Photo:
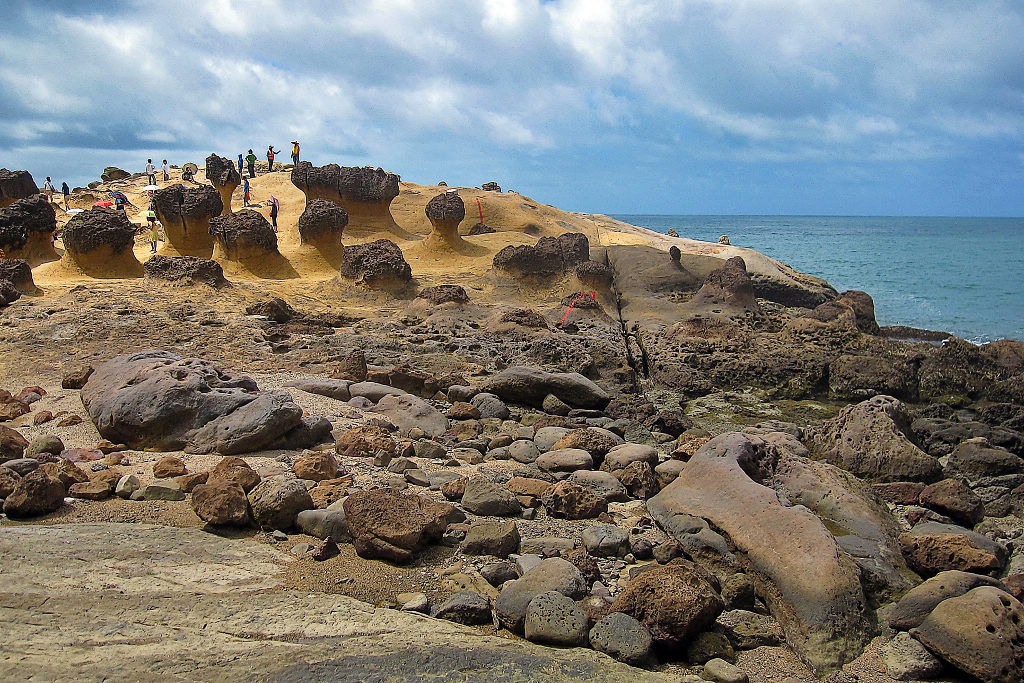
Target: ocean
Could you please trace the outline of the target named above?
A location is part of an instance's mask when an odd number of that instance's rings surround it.
[[[864,290],[873,297],[879,325],[901,325],[949,332],[978,344],[1002,338],[1024,339],[1024,218],[780,216],[613,215],[617,219],[665,234],[672,227],[683,237],[713,242],[726,233],[732,245],[752,248],[799,270],[825,279],[840,292],[849,289]]]

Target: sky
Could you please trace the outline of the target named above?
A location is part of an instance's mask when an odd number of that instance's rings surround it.
[[[260,157],[272,143],[286,161],[292,139],[300,140],[305,161],[382,167],[411,182],[474,186],[491,181],[562,209],[603,213],[1024,216],[1024,3],[1011,0],[659,0],[360,0],[156,2],[4,0],[0,4],[0,167],[30,170],[40,186],[46,176],[78,186],[96,179],[107,164],[141,172],[148,158],[201,163],[211,151],[232,158],[252,147]]]

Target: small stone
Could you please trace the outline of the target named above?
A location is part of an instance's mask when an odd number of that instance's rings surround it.
[[[128,499],[134,493],[140,489],[141,485],[140,481],[137,476],[130,474],[126,474],[119,479],[115,487],[115,494],[122,499]]]
[[[325,539],[312,550],[311,556],[314,561],[324,561],[333,557],[339,554],[339,549],[333,538],[329,537]]]
[[[286,533],[280,530],[276,529],[272,531],[271,536],[274,540],[279,542],[288,540],[288,537]]]
[[[298,543],[291,548],[289,552],[293,555],[298,556],[304,555],[310,551],[312,547],[309,543],[301,542],[303,543]]]
[[[450,598],[435,609],[432,616],[467,625],[482,624],[488,624],[492,622],[491,608],[488,599],[473,591],[461,591]]]
[[[404,470],[404,477],[407,482],[417,486],[427,487],[431,485],[430,479],[426,472],[418,468]]]
[[[179,484],[173,480],[168,479],[158,480],[145,487],[143,496],[145,500],[156,500],[177,501],[184,500],[186,495]]]
[[[723,659],[715,658],[707,662],[701,675],[705,680],[714,681],[718,683],[748,683],[749,679],[747,674],[738,668]]]
[[[493,562],[481,567],[480,572],[481,576],[493,586],[500,587],[507,581],[514,580],[518,578],[515,568],[509,562]]]
[[[430,610],[430,605],[429,600],[425,594],[421,593],[417,593],[410,595],[403,595],[399,597],[408,598],[402,602],[402,611],[429,614]]]

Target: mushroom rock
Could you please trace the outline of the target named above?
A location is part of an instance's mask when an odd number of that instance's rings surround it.
[[[493,266],[497,269],[517,277],[536,276],[544,277],[561,274],[589,259],[589,241],[583,233],[564,233],[557,238],[545,237],[540,238],[536,245],[507,246],[498,252],[493,259]]]
[[[155,191],[153,196],[155,212],[164,229],[167,239],[167,246],[163,250],[169,252],[173,250],[182,255],[209,258],[213,252],[213,240],[210,233],[210,220],[222,213],[223,201],[219,192],[213,187],[206,185],[195,187],[188,187],[178,184]]]
[[[93,277],[110,278],[141,277],[143,273],[142,265],[136,258],[133,251],[136,228],[122,211],[98,207],[74,216],[65,227],[62,236],[67,258],[85,273]]]
[[[27,261],[23,259],[6,259],[0,259],[0,280],[8,280],[21,294],[33,294],[40,293],[34,282],[31,268]]]
[[[0,210],[0,248],[8,259],[25,259],[31,268],[46,262],[55,261],[60,258],[53,246],[53,235],[57,228],[55,211],[52,205],[39,195],[24,199],[20,199]]]
[[[348,223],[348,213],[337,204],[325,199],[316,198],[308,201],[305,208],[298,221],[298,230],[301,244],[310,244],[322,251],[341,251],[343,232]]]
[[[30,173],[24,170],[9,170],[3,167],[0,171],[0,208],[9,206],[18,200],[32,197],[40,193]]]
[[[236,213],[218,216],[210,220],[209,234],[215,239],[215,257],[226,260],[239,261],[251,258],[263,258],[269,253],[278,254],[277,236],[271,225],[263,215],[256,211],[248,209],[244,209]]]
[[[391,289],[404,287],[412,278],[411,268],[398,245],[386,238],[372,242],[345,247],[339,273],[342,278],[355,279],[357,283],[364,284],[375,289]]]
[[[100,176],[100,177],[103,182],[108,182],[126,179],[130,178],[132,176],[129,172],[114,166],[106,166]]]
[[[333,163],[322,167],[315,167],[308,162],[301,162],[292,169],[291,182],[305,193],[307,201],[320,198],[335,202],[345,209],[350,219],[350,228],[365,228],[395,231],[399,230],[390,212],[390,204],[399,194],[399,176],[379,168],[363,167],[340,167]]]
[[[222,203],[221,215],[227,215],[232,213],[231,198],[234,191],[242,181],[235,165],[228,159],[212,153],[206,160],[206,177],[219,192]]]
[[[465,245],[465,240],[460,236],[458,231],[459,225],[466,215],[464,202],[456,190],[452,190],[437,195],[428,202],[425,208],[425,213],[432,226],[432,231],[427,240],[427,245],[433,248],[443,247],[456,248]]]
[[[689,312],[694,314],[706,312],[710,310],[727,314],[736,313],[759,312],[760,308],[756,302],[752,282],[747,272],[745,263],[741,257],[732,257],[720,268],[708,274],[701,288],[685,306]]]
[[[501,187],[494,181],[485,183],[481,187],[482,190],[487,191],[501,192]]]

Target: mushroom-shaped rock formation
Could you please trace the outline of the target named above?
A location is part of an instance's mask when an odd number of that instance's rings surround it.
[[[481,185],[481,190],[488,191],[501,192],[501,187],[495,182],[491,181]]]
[[[129,172],[114,166],[106,166],[100,176],[100,177],[103,182],[108,182],[126,179],[130,178],[132,176]]]
[[[8,259],[25,259],[32,268],[46,262],[58,260],[59,256],[53,246],[53,234],[57,228],[54,207],[41,196],[34,196],[30,198],[17,200],[9,206],[0,210],[0,247]]]
[[[66,251],[65,257],[90,277],[115,278],[140,277],[143,273],[142,265],[136,258],[133,251],[136,228],[122,212],[104,208],[94,208],[73,217],[65,227],[62,237]]]
[[[543,237],[534,245],[506,246],[495,255],[493,262],[495,268],[517,277],[536,276],[544,277],[561,274],[589,259],[589,241],[583,233],[564,233],[557,238]]]
[[[271,225],[263,215],[256,211],[248,209],[244,209],[236,213],[214,217],[210,222],[209,232],[215,241],[215,257],[223,259],[237,261],[253,258],[264,258],[269,252],[278,256],[277,236]]]
[[[0,171],[0,208],[9,206],[18,200],[32,197],[40,192],[29,172],[24,170],[9,170],[3,167]]]
[[[22,259],[6,259],[0,259],[0,280],[8,280],[21,294],[35,294],[39,292],[33,280],[31,267],[27,261]]]
[[[345,247],[340,272],[341,277],[353,279],[374,289],[398,289],[404,287],[412,278],[411,268],[398,245],[386,238],[372,242]]]
[[[350,219],[350,228],[377,230],[400,231],[390,212],[390,204],[399,193],[399,176],[379,168],[363,167],[340,167],[334,163],[321,167],[315,167],[308,162],[300,162],[291,171],[291,182],[305,193],[307,201],[318,198],[335,202],[345,209]]]
[[[222,214],[223,201],[219,192],[213,187],[206,185],[195,187],[188,187],[179,184],[154,191],[154,205],[158,220],[162,223],[167,239],[164,252],[174,251],[182,255],[209,258],[213,252],[213,240],[210,234],[210,219]]]
[[[342,246],[342,236],[349,219],[346,210],[337,204],[325,199],[317,198],[308,201],[305,208],[298,221],[298,230],[301,244],[309,244],[326,253],[340,253]]]
[[[8,305],[19,299],[21,297],[21,293],[10,281],[0,277],[0,308]]]
[[[231,202],[231,196],[241,182],[241,178],[234,164],[228,159],[212,153],[206,160],[206,176],[213,186],[219,191],[222,203],[221,215],[226,215],[232,213]]]
[[[457,191],[452,190],[437,195],[428,202],[425,208],[425,213],[432,226],[432,232],[428,239],[428,244],[434,248],[444,246],[454,247],[464,243],[458,232],[459,225],[466,215],[464,202]]]
[[[151,278],[186,284],[193,284],[202,283],[217,288],[230,285],[224,275],[220,264],[212,260],[189,256],[168,257],[161,255],[155,255],[145,262],[144,269],[146,276]]]
[[[741,257],[732,257],[720,268],[708,274],[701,288],[685,306],[690,314],[699,314],[707,312],[730,314],[744,314],[748,312],[761,312],[756,302],[753,285],[747,272],[745,263]]]

